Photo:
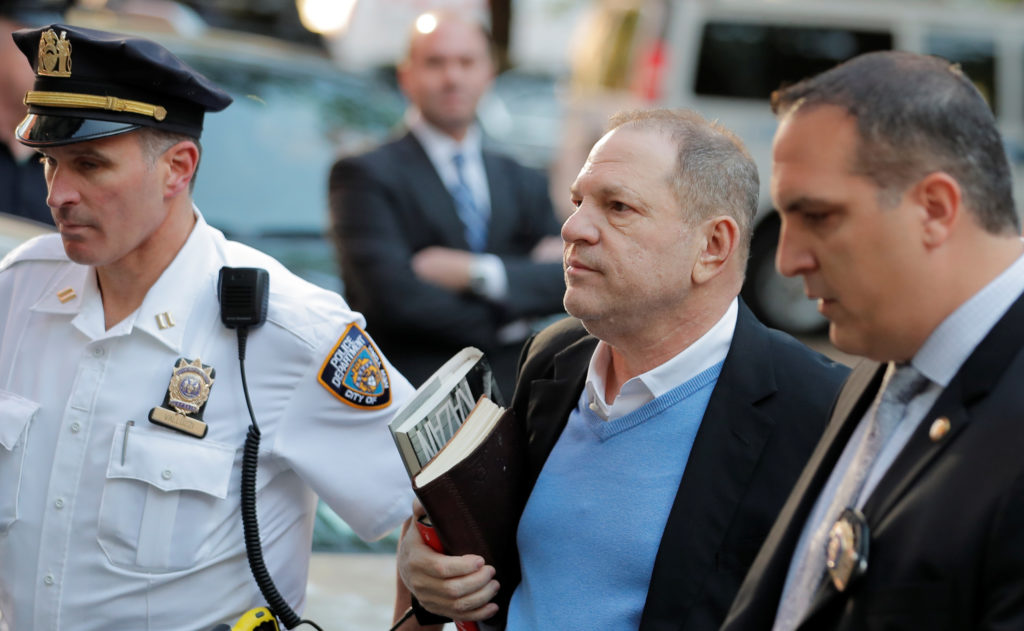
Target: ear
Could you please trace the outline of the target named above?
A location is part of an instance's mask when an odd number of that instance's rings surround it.
[[[188,191],[189,186],[198,165],[199,157],[199,151],[195,143],[188,141],[182,141],[169,148],[161,157],[161,161],[166,167],[166,175],[164,197],[169,199]]]
[[[942,245],[950,236],[956,224],[960,221],[965,210],[962,205],[962,190],[958,182],[949,174],[940,171],[928,174],[915,185],[911,191],[912,201],[924,211],[921,217],[922,236],[925,247],[930,249]]]
[[[723,272],[726,268],[729,261],[739,242],[739,228],[735,219],[729,216],[718,216],[701,223],[697,228],[701,233],[698,243],[699,249],[692,273],[692,280],[695,285],[705,284]]]

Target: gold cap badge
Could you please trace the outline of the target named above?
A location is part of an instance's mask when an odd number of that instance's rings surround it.
[[[40,38],[36,72],[39,76],[60,77],[71,77],[71,41],[66,39],[66,32],[62,31],[59,40],[53,28],[42,33]]]

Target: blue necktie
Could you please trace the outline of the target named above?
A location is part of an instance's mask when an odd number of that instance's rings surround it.
[[[463,167],[465,163],[465,156],[461,153],[456,153],[453,157],[453,162],[457,173],[458,179],[450,191],[455,203],[456,210],[465,227],[465,237],[471,249],[475,252],[483,252],[486,245],[487,233],[487,213],[476,204],[472,192],[467,183]]]

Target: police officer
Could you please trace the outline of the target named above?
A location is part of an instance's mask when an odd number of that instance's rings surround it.
[[[235,333],[220,324],[217,285],[221,266],[266,268],[270,279],[266,322],[249,335],[246,361],[248,388],[262,435],[257,486],[261,533],[267,567],[286,601],[302,610],[317,493],[365,539],[380,537],[406,518],[411,502],[408,481],[385,424],[413,390],[364,332],[364,320],[337,295],[298,279],[272,258],[226,238],[206,223],[190,197],[201,153],[199,139],[205,112],[227,108],[231,97],[157,44],[136,38],[55,24],[14,33],[15,41],[35,71],[36,82],[25,98],[30,112],[15,131],[19,141],[43,154],[49,204],[59,233],[29,242],[0,262],[0,629],[202,629],[233,620],[262,601],[245,559],[239,497],[241,450],[249,420],[241,379]]]

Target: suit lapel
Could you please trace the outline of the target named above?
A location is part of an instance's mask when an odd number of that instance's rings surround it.
[[[782,555],[780,581],[776,601],[781,597],[781,587],[785,580],[791,560],[801,533],[814,506],[854,431],[876,397],[888,364],[869,360],[865,360],[856,366],[839,397],[829,426],[821,443],[805,469],[797,486],[801,493],[801,514],[790,530],[788,552]],[[802,624],[822,612],[833,595],[838,593],[825,572]],[[812,480],[807,486],[803,486],[804,476],[811,476]],[[823,446],[827,446],[820,458],[818,452]],[[784,515],[780,515],[779,521],[783,521]]]
[[[640,629],[663,629],[665,621],[682,622],[710,572],[714,570],[716,557],[746,489],[765,443],[775,424],[775,420],[755,407],[756,403],[776,391],[774,369],[765,337],[757,334],[756,327],[760,326],[742,303],[730,349],[704,415],[665,527],[671,537],[663,537],[656,557]]]
[[[465,228],[456,211],[453,199],[419,141],[409,132],[395,143],[401,154],[395,168],[403,169],[403,177],[408,183],[408,190],[414,192],[413,198],[422,206],[423,211],[422,215],[431,223],[435,225],[439,233],[445,235],[449,246],[467,250],[469,246],[465,236]]]
[[[775,616],[792,557],[804,526],[818,497],[857,423],[870,404],[879,385],[884,371],[883,366],[876,362],[862,360],[851,373],[837,399],[829,424],[803,470],[752,565],[733,607],[733,611],[748,611],[745,617],[748,624],[755,622],[770,627]]]
[[[894,507],[947,446],[951,444],[971,421],[970,407],[989,393],[1012,360],[1024,346],[1024,327],[1019,326],[1024,316],[1024,296],[1021,296],[1009,309],[971,354],[915,430],[907,444],[883,476],[863,507],[863,513],[873,533],[879,533]],[[818,591],[808,617],[826,608],[839,593],[833,587],[830,581],[825,581]],[[944,417],[950,421],[950,428],[942,440],[934,441],[928,436],[932,420]],[[852,418],[859,419],[863,413]]]
[[[952,443],[970,421],[969,409],[971,405],[987,396],[1013,359],[1024,345],[1024,327],[1019,326],[1024,319],[1024,296],[1016,301],[971,354],[914,432],[909,442],[880,481],[863,509],[869,523],[881,525],[882,520],[918,477],[947,446]],[[942,440],[934,441],[928,436],[932,421],[945,416],[950,422],[950,428]]]
[[[500,163],[498,157],[486,150],[483,154],[483,160],[489,188],[490,208],[490,216],[488,226],[487,240],[488,246],[493,243],[506,243],[511,240],[510,236],[514,231],[518,214],[515,208],[516,200],[515,191],[509,179],[507,167]],[[492,251],[489,246],[486,251]]]
[[[571,344],[554,357],[554,376],[550,379],[537,379],[530,383],[530,397],[527,410],[528,467],[531,477],[530,484],[531,488],[550,452],[565,426],[571,412],[577,404],[586,379],[587,367],[598,341],[588,335]],[[538,419],[542,422],[530,422]]]

